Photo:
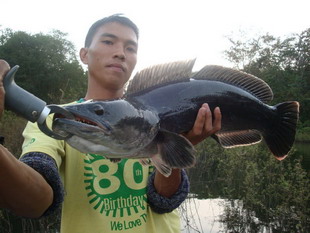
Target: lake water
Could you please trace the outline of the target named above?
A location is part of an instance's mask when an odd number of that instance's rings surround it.
[[[196,197],[190,197],[182,204],[179,210],[181,217],[181,233],[196,233],[200,232],[203,233],[207,233],[220,232],[224,230],[222,223],[219,222],[220,216],[224,210],[223,203],[226,201],[223,199],[205,199],[205,200],[194,198]]]

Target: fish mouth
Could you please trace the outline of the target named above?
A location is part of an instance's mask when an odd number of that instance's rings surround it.
[[[105,122],[101,123],[92,120],[86,117],[70,112],[72,114],[73,118],[68,118],[65,116],[61,114],[57,113],[54,115],[53,123],[53,127],[54,129],[54,124],[57,125],[61,124],[64,125],[76,127],[81,131],[86,132],[101,132],[107,135],[110,135],[112,129],[109,124]],[[73,132],[68,132],[71,133]]]

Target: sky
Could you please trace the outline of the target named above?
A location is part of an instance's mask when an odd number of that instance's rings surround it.
[[[288,36],[294,33],[300,33],[310,27],[310,0],[304,0],[210,0],[112,0],[108,1],[104,0],[71,1],[59,0],[48,1],[44,0],[14,0],[6,1],[2,0],[0,6],[0,28],[10,28],[15,31],[20,30],[34,34],[39,33],[48,33],[55,28],[68,34],[67,39],[73,42],[78,52],[83,45],[84,39],[89,28],[93,22],[103,17],[116,13],[122,13],[132,19],[139,26],[140,34],[137,70],[153,65],[163,63],[180,60],[196,58],[196,65],[193,70],[198,69],[205,65],[216,64],[216,65],[233,66],[223,57],[223,51],[229,49],[230,45],[226,36],[237,35],[239,31],[245,31],[254,36],[270,33],[275,36]]]

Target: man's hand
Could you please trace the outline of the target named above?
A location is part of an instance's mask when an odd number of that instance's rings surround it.
[[[190,131],[183,135],[184,136],[194,145],[198,144],[199,143],[208,137],[215,133],[221,129],[221,120],[222,116],[219,107],[214,108],[214,121],[213,118],[212,113],[210,109],[208,104],[204,103],[202,106],[199,110],[198,114],[193,127]]]
[[[10,69],[10,68],[9,64],[5,61],[0,59],[0,118],[4,109],[5,93],[5,92],[3,84],[3,79],[7,73]]]

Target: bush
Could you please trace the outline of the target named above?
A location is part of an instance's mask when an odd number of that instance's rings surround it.
[[[0,135],[4,137],[5,138],[4,145],[14,156],[19,157],[21,153],[21,148],[23,140],[22,133],[24,128],[25,128],[27,121],[13,113],[9,111],[4,111],[0,123]]]

